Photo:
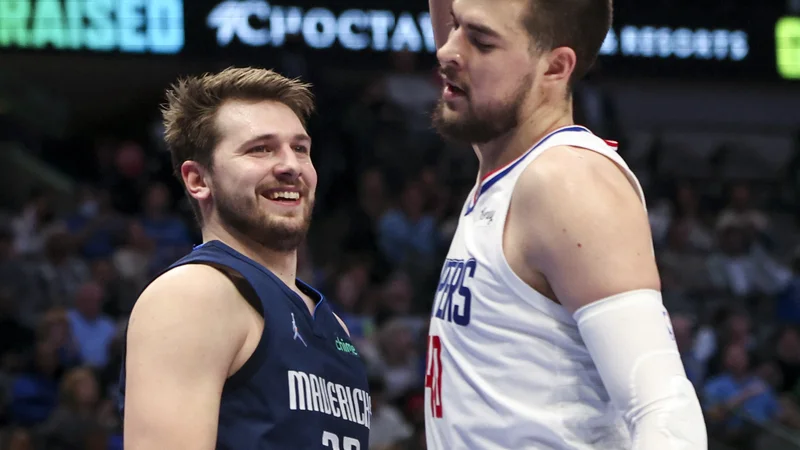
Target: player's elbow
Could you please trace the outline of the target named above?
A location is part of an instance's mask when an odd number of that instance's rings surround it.
[[[633,450],[704,450],[708,449],[706,427],[701,407],[694,391],[684,391],[677,392],[644,406],[637,411],[626,415],[630,420],[630,425],[634,440]]]

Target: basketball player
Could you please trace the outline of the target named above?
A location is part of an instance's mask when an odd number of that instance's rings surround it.
[[[308,229],[318,179],[310,157],[311,141],[303,125],[314,106],[308,86],[268,70],[233,68],[219,73],[184,79],[171,88],[164,111],[165,137],[175,168],[192,203],[202,229],[203,243],[160,275],[142,292],[130,316],[121,385],[124,404],[124,443],[126,450],[179,449],[307,449],[358,450],[367,448],[371,409],[366,370],[349,340],[348,332],[320,293],[296,278],[297,248]]]
[[[439,63],[445,86],[433,121],[443,136],[473,144],[480,162],[480,176],[462,211],[459,224],[441,274],[430,329],[426,384],[428,448],[434,450],[578,449],[697,450],[707,448],[703,416],[692,384],[687,380],[662,301],[646,211],[639,182],[616,152],[616,145],[573,123],[570,86],[590,68],[611,25],[610,0],[429,0]]]

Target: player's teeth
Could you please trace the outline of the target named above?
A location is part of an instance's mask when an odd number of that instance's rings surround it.
[[[282,198],[285,199],[289,199],[294,200],[299,199],[299,193],[295,192],[276,192],[271,194],[271,198],[274,199]]]

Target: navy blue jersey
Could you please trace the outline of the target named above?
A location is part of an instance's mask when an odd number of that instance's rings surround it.
[[[302,299],[266,268],[218,241],[211,241],[195,248],[191,253],[166,270],[185,264],[206,264],[217,268],[231,277],[244,297],[264,315],[264,332],[253,354],[240,370],[228,379],[222,392],[217,443],[217,450],[281,450],[286,449],[367,450],[371,415],[371,404],[365,367],[358,353],[322,295],[298,279],[297,287],[317,302],[313,315]],[[124,358],[120,383],[121,406],[124,405],[125,369]]]

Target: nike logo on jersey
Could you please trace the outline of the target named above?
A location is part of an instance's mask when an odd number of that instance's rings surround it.
[[[293,313],[291,313],[292,327],[294,335],[293,338],[295,340],[300,340],[303,344],[303,345],[307,347],[307,345],[304,340],[302,336],[300,334],[298,328],[296,324],[295,317]]]
[[[463,260],[447,259],[444,264],[440,277],[434,302],[433,316],[437,318],[463,326],[467,326],[470,320],[472,294],[469,286],[474,277],[477,266],[476,259]]]

